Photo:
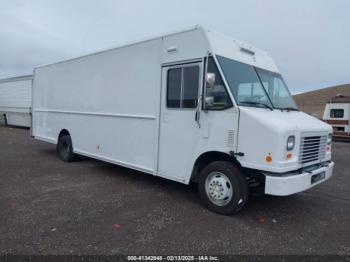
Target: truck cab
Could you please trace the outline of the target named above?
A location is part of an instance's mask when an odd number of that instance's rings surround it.
[[[192,175],[188,179],[198,181],[201,198],[208,208],[217,212],[226,214],[239,211],[246,203],[249,190],[255,185],[262,187],[265,194],[280,196],[285,196],[304,191],[326,180],[332,175],[334,164],[331,160],[332,127],[325,123],[300,111],[276,65],[267,53],[255,47],[204,29],[210,48],[202,61],[197,64],[199,71],[204,71],[203,84],[200,80],[194,85],[186,82],[186,69],[192,64],[186,64],[177,78],[182,80],[182,96],[180,90],[177,110],[183,111],[181,99],[185,99],[187,88],[199,85],[198,97],[194,94],[192,104],[197,124],[186,124],[172,121],[171,116],[178,113],[167,104],[169,97],[164,97],[161,114],[166,115],[166,123],[161,122],[160,163],[165,152],[169,152],[169,148],[178,148],[178,152],[173,154],[173,159],[179,159],[183,163],[188,163],[186,175],[193,166]],[[163,68],[164,85],[163,94],[168,94],[175,85],[172,77],[167,68]],[[183,146],[179,146],[180,137],[186,136],[181,131],[193,135]],[[172,167],[174,174],[182,170],[178,162],[174,162]],[[162,131],[167,134],[166,143],[167,149],[162,149]],[[193,121],[193,113],[189,113],[192,108],[185,108]],[[171,39],[170,43],[176,47],[175,39]],[[168,134],[175,129],[178,134]],[[162,130],[162,124],[168,127]],[[169,142],[173,137],[175,143]],[[171,170],[160,170],[166,173]]]

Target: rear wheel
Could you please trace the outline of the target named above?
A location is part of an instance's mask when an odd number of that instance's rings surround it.
[[[60,159],[66,162],[70,162],[74,161],[76,156],[73,152],[73,148],[71,139],[70,135],[64,135],[59,138],[56,149]]]
[[[199,183],[199,190],[200,196],[203,202],[207,207],[209,209],[214,212],[226,215],[236,213],[244,207],[248,199],[248,186],[244,177],[237,167],[233,163],[225,161],[218,161],[210,164],[201,171]]]

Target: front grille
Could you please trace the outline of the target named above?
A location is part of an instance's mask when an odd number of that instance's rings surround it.
[[[316,162],[325,158],[326,152],[327,136],[309,136],[305,137],[301,137],[299,163],[303,165],[313,162],[312,163]]]

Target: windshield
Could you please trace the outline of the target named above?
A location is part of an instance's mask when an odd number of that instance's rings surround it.
[[[253,67],[253,66],[235,61],[221,56],[217,56],[220,65],[237,104],[241,106],[248,106],[285,109],[298,109],[293,99],[290,94],[288,89],[282,78],[279,74]]]
[[[256,70],[267,93],[271,101],[275,108],[283,109],[284,108],[294,109],[298,109],[296,104],[290,93],[288,88],[280,74],[279,74],[258,68]]]

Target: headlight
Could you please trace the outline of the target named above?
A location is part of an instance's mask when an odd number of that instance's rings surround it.
[[[287,150],[290,151],[294,149],[295,145],[295,136],[289,136],[287,140]]]
[[[332,134],[328,134],[327,144],[330,145],[332,141]]]

